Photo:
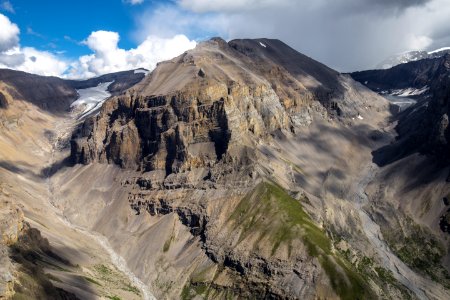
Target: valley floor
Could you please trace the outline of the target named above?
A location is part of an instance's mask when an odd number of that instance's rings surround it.
[[[162,298],[173,298],[181,293],[188,274],[198,266],[212,266],[211,261],[203,252],[198,238],[193,238],[188,230],[174,215],[158,216],[152,219],[148,214],[136,215],[126,200],[127,194],[120,191],[113,182],[135,174],[113,166],[99,165],[67,167],[68,145],[73,130],[79,121],[76,113],[57,116],[47,114],[26,103],[18,103],[16,110],[11,109],[2,116],[3,133],[0,138],[1,201],[18,207],[24,212],[24,221],[40,231],[43,238],[48,240],[52,252],[62,259],[54,259],[41,249],[34,250],[39,256],[42,273],[54,286],[70,293],[81,299],[109,298],[114,299],[154,299],[153,292]],[[437,283],[415,272],[393,253],[384,239],[380,228],[367,208],[371,205],[365,190],[380,171],[377,166],[370,164],[370,155],[363,158],[351,168],[360,169],[343,189],[349,192],[346,203],[317,191],[314,184],[305,187],[313,206],[324,207],[325,216],[314,215],[314,209],[308,208],[314,219],[338,224],[347,222],[347,218],[357,218],[364,235],[360,240],[368,240],[369,244],[356,247],[372,249],[373,256],[383,269],[389,270],[394,278],[410,291],[410,296],[420,299],[450,299],[450,292]],[[302,144],[305,140],[300,139],[291,145],[281,140],[276,143],[283,149],[303,149],[302,157],[284,156],[283,160],[291,163],[291,173],[286,174],[286,165],[274,169],[277,176],[295,191],[304,179],[305,173],[314,176],[315,165],[310,162],[322,158]],[[27,271],[19,261],[14,261],[10,273],[19,276],[14,285],[33,287],[36,283],[26,283]],[[328,167],[328,176],[317,187],[330,190],[337,173]],[[326,134],[334,134],[331,127],[317,127],[304,134],[313,136],[319,131],[322,138],[331,138]],[[21,291],[15,298],[31,296],[42,291]],[[387,135],[393,137],[391,124],[386,125]],[[331,159],[325,149],[323,160]],[[320,198],[330,200],[330,203],[320,203]],[[302,170],[293,170],[300,165]],[[315,155],[312,160],[307,154]],[[175,281],[170,283],[169,277]],[[351,215],[345,215],[351,210]]]

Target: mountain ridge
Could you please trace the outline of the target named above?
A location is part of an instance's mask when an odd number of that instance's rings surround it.
[[[389,101],[351,78],[299,53],[278,40],[266,39],[224,41],[216,37],[175,58],[161,63],[141,81],[106,99],[99,110],[81,118],[78,109],[56,115],[29,102],[8,98],[9,107],[0,110],[1,125],[5,127],[0,136],[0,175],[5,182],[0,197],[8,197],[22,206],[25,215],[55,247],[55,252],[81,268],[59,265],[67,271],[50,270],[52,284],[80,297],[131,297],[235,299],[258,296],[267,299],[365,299],[446,298],[444,262],[448,255],[445,237],[439,228],[442,199],[450,190],[442,178],[447,169],[434,170],[427,156],[412,155],[385,166],[373,164],[374,152],[395,141],[394,123],[400,114],[391,111]],[[427,184],[411,184],[412,174],[420,174],[415,183],[432,174]],[[418,97],[425,97],[436,90],[432,86]],[[94,79],[81,88],[95,86],[99,79]],[[108,274],[121,279],[113,282]]]

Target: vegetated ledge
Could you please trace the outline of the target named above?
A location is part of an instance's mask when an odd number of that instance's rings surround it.
[[[292,241],[300,236],[307,249],[309,255],[317,258],[330,280],[332,287],[341,299],[368,299],[374,297],[367,283],[353,268],[350,263],[332,251],[330,239],[323,230],[319,228],[307,214],[299,201],[293,198],[280,186],[273,182],[266,181],[261,183],[252,191],[243,198],[228,221],[233,222],[236,231],[240,233],[240,240],[249,235],[259,235],[259,240],[267,236],[273,242],[272,255],[283,244],[287,244],[290,255]],[[265,217],[261,218],[262,213]]]
[[[277,252],[287,248],[290,256],[297,250],[291,246],[300,242],[306,246],[307,255],[316,258],[329,278],[332,288],[341,299],[375,299],[375,295],[366,281],[345,258],[332,251],[332,244],[330,239],[323,230],[319,228],[303,209],[299,201],[293,198],[280,186],[270,181],[265,181],[260,183],[242,199],[224,226],[239,236],[238,243],[246,243],[247,236],[254,241],[254,252],[258,252],[259,244],[271,244],[270,256],[274,256]],[[248,277],[253,275],[252,269],[261,268],[267,276],[278,273],[277,267],[270,264],[271,257],[255,259],[247,262],[234,259],[233,254],[229,253],[224,257],[214,257],[215,253],[210,249],[206,249],[210,257],[219,264],[219,270],[213,278],[206,278],[200,281],[192,279],[186,283],[182,295],[182,299],[193,299],[197,294],[207,298],[219,295],[242,295],[258,293],[259,297],[281,297],[269,287],[265,287],[260,280],[253,281]],[[215,279],[225,268],[234,270],[236,275],[235,279],[237,284],[227,288],[223,286],[216,284]],[[250,290],[244,291],[238,281],[246,282]]]

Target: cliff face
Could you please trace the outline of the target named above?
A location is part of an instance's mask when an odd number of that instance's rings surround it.
[[[294,132],[296,128],[310,124],[315,116],[320,119],[354,117],[359,113],[354,98],[349,96],[352,90],[350,81],[336,72],[295,51],[279,41],[269,40],[238,40],[228,43],[219,39],[213,39],[170,61],[159,64],[155,71],[143,81],[122,95],[116,97],[107,102],[98,116],[93,119],[87,120],[72,142],[72,162],[86,164],[94,161],[115,163],[123,167],[145,171],[165,169],[166,175],[199,167],[210,167],[220,161],[237,161],[239,155],[233,155],[233,150],[239,152],[246,148],[251,148],[277,130],[286,130]]]
[[[157,222],[167,216],[177,216],[180,223],[186,227],[203,252],[204,264],[182,272],[176,280],[162,272],[152,283],[152,290],[160,297],[192,297],[207,286],[221,297],[248,297],[256,293],[266,298],[369,297],[373,295],[366,281],[344,260],[333,252],[330,239],[310,216],[303,211],[302,204],[286,192],[277,182],[289,185],[296,180],[289,161],[280,157],[281,150],[273,140],[307,131],[312,122],[328,124],[324,128],[356,125],[366,117],[369,121],[360,125],[363,132],[381,120],[376,113],[385,111],[386,106],[383,100],[352,80],[305,56],[276,40],[238,40],[227,43],[220,39],[212,39],[172,60],[160,63],[155,70],[142,81],[124,93],[105,102],[99,114],[86,120],[73,137],[71,143],[71,159],[74,164],[115,164],[126,170],[114,178],[114,182],[120,182],[122,191],[127,193],[130,207],[139,215],[147,213]],[[167,256],[173,255],[170,244],[177,241],[176,235],[169,235],[161,253],[155,254],[155,269],[161,262],[180,270]],[[176,288],[169,293],[160,287],[166,283]],[[296,152],[285,145],[294,157]],[[191,248],[186,243],[180,250]]]

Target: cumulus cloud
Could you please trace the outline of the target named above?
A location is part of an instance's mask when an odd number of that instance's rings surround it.
[[[224,14],[205,14],[199,15],[193,12],[180,9],[181,8],[171,5],[164,5],[144,11],[136,20],[137,29],[134,35],[137,40],[141,41],[145,40],[148,35],[153,35],[168,38],[178,34],[183,34],[187,36],[194,36],[200,40],[205,39],[212,35],[224,34],[227,30],[230,21],[231,21],[230,17]],[[167,22],[167,20],[177,20],[173,22]]]
[[[0,15],[0,52],[3,52],[8,50],[18,45],[19,41],[19,35],[20,31],[17,25],[11,22],[5,15],[1,14]]]
[[[17,47],[10,50],[3,55],[8,57],[9,62],[1,59],[1,54],[0,57],[0,64],[4,63],[7,67],[35,74],[47,76],[61,76],[69,66],[67,62],[61,59],[52,53],[45,51],[41,51],[31,47]]]
[[[65,61],[60,59],[50,52],[42,51],[37,50],[31,47],[21,47],[19,44],[19,37],[20,31],[17,25],[13,23],[4,15],[0,14],[0,41],[0,68],[9,68],[42,75],[60,76],[67,69],[68,65]]]
[[[93,52],[93,54],[83,56],[76,62],[71,65],[71,69],[68,75],[70,77],[90,77],[108,73],[138,68],[141,67],[152,70],[156,65],[157,62],[175,57],[187,50],[195,47],[196,42],[189,40],[185,35],[176,35],[170,38],[163,38],[152,35],[148,36],[144,41],[135,48],[127,50],[118,47],[118,43],[120,38],[118,32],[104,31],[94,31],[84,42]]]
[[[195,47],[196,42],[188,39],[185,35],[175,35],[168,37],[162,37],[154,35],[148,35],[136,48],[128,49],[121,49],[118,45],[120,38],[118,32],[104,31],[93,31],[86,40],[80,43],[92,50],[92,54],[82,56],[75,60],[70,61],[52,52],[38,50],[31,47],[20,47],[19,42],[19,28],[5,16],[0,14],[0,58],[0,68],[10,68],[40,75],[76,78],[84,78],[96,76],[112,72],[134,69],[142,67],[151,70],[156,66],[157,62],[175,57],[187,50]],[[28,35],[34,33],[31,28],[27,28]]]

